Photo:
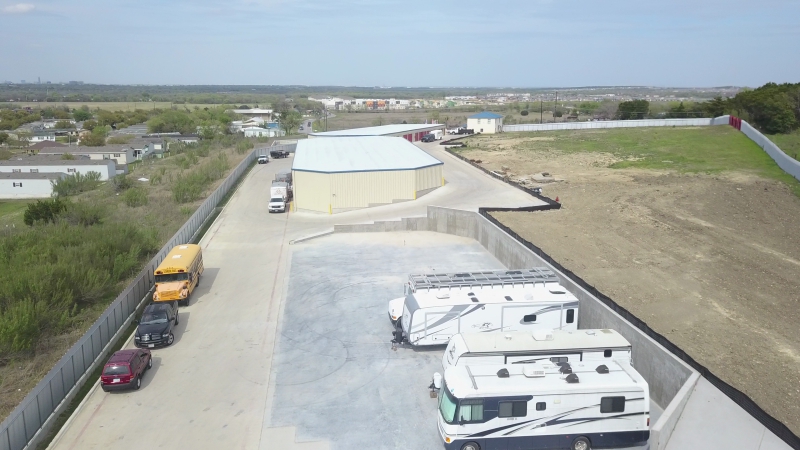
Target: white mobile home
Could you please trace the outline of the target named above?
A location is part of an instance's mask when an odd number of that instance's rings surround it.
[[[631,447],[646,444],[649,438],[650,405],[648,384],[628,362],[621,361],[566,363],[555,364],[549,362],[521,365],[470,365],[450,367],[445,372],[439,395],[438,428],[446,450],[513,449],[560,449],[587,450],[593,447]]]
[[[527,364],[544,361],[573,363],[591,361],[620,360],[631,362],[631,344],[615,330],[605,329],[582,329],[575,331],[557,330],[547,331],[495,333],[469,333],[457,334],[451,338],[442,358],[442,363],[445,370],[451,366],[496,364]]]
[[[576,297],[558,285],[541,284],[536,286],[492,287],[475,288],[468,290],[416,292],[408,295],[404,302],[401,323],[403,340],[414,346],[445,345],[454,334],[469,332],[495,332],[549,330],[557,329],[576,330],[579,303]]]
[[[52,182],[63,179],[66,175],[62,173],[0,173],[0,199],[18,199],[41,198],[48,198],[52,196]]]
[[[37,156],[33,157],[16,157],[10,160],[0,161],[0,173],[63,173],[69,176],[78,173],[85,175],[91,172],[98,172],[100,175],[100,180],[105,181],[115,176],[117,172],[115,161],[111,159],[105,160],[91,160],[87,158],[78,158],[71,160],[63,160],[59,158],[40,157]]]

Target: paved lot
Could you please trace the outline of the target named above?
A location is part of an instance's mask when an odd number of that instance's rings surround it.
[[[181,321],[173,347],[155,351],[154,367],[145,377],[140,391],[107,394],[98,389],[91,392],[50,447],[60,449],[139,449],[144,444],[158,448],[231,449],[327,448],[325,444],[296,445],[293,428],[272,428],[268,391],[277,318],[282,306],[290,240],[332,228],[334,223],[359,223],[424,215],[428,204],[474,209],[488,205],[518,206],[536,204],[535,199],[488,176],[432,146],[431,153],[445,162],[445,176],[449,184],[416,201],[334,215],[304,214],[268,214],[267,209],[267,191],[275,172],[290,168],[293,159],[272,160],[268,165],[256,165],[202,241],[206,271],[189,307],[181,308]]]
[[[439,448],[440,443],[436,428],[436,400],[429,397],[427,387],[434,371],[441,371],[442,347],[428,352],[402,348],[392,352],[390,341],[393,328],[387,317],[387,301],[403,295],[403,285],[409,273],[437,271],[489,270],[505,268],[474,240],[428,232],[399,232],[391,233],[334,235],[293,247],[288,295],[280,327],[272,378],[275,383],[272,426],[297,426],[299,440],[324,439],[331,441],[333,449],[388,449],[403,448],[416,449]]]

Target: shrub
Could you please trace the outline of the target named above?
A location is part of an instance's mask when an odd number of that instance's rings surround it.
[[[80,225],[86,227],[101,224],[106,212],[104,207],[102,205],[85,202],[75,203],[69,204],[62,216],[66,223],[73,225]]]
[[[519,113],[523,116],[526,116],[530,113],[526,110],[523,110]]]
[[[122,196],[123,201],[127,206],[132,207],[137,207],[147,205],[148,199],[146,190],[140,187],[134,187],[134,188],[127,190]]]
[[[24,213],[23,220],[26,225],[31,226],[35,224],[41,224],[54,223],[57,217],[64,212],[67,206],[67,203],[57,198],[52,200],[39,200],[35,203],[28,204]]]
[[[246,140],[247,141],[241,141],[236,144],[236,150],[237,154],[243,154],[254,147],[254,143]]]
[[[219,154],[217,158],[213,158],[193,172],[179,174],[176,178],[172,186],[172,190],[173,198],[176,203],[186,203],[199,199],[206,187],[214,181],[223,177],[225,173],[229,168],[229,163],[225,154]]]
[[[113,186],[116,192],[119,192],[127,190],[133,187],[133,182],[123,174],[121,174],[116,176],[111,179],[111,183]]]
[[[68,153],[64,153],[61,157],[62,160],[75,160],[76,158],[72,154]]]
[[[119,136],[114,136],[107,139],[107,144],[113,145],[114,144],[125,144],[129,143],[133,136],[129,135],[117,135]],[[118,128],[120,128],[119,125],[118,123]]]
[[[56,196],[68,196],[77,194],[95,189],[100,185],[101,174],[98,172],[90,171],[85,175],[78,173],[53,182],[52,181],[53,191]]]

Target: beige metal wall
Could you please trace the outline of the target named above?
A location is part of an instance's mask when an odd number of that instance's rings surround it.
[[[443,182],[442,177],[442,165],[414,170],[340,173],[327,174],[298,171],[293,171],[294,201],[297,209],[331,213],[335,210],[363,208],[376,204],[386,204],[398,200],[415,200],[418,192],[441,186]]]
[[[330,185],[329,174],[298,171],[293,171],[293,191],[295,208],[330,213]]]

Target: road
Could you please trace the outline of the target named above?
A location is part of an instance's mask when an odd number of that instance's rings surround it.
[[[55,449],[138,449],[144,446],[155,448],[231,449],[328,448],[324,443],[294,444],[294,430],[289,427],[274,429],[268,427],[271,410],[269,384],[278,321],[286,295],[290,254],[289,240],[331,229],[334,224],[359,223],[425,215],[427,204],[470,210],[483,206],[526,206],[540,203],[522,192],[488,176],[445,152],[433,143],[420,146],[444,162],[446,185],[414,201],[331,215],[303,212],[271,215],[267,211],[268,188],[275,172],[289,168],[293,159],[277,160],[254,168],[201,241],[206,269],[188,307],[181,308],[175,343],[171,347],[154,351],[154,366],[144,378],[142,388],[134,392],[105,393],[98,388],[93,389],[50,446]]]

